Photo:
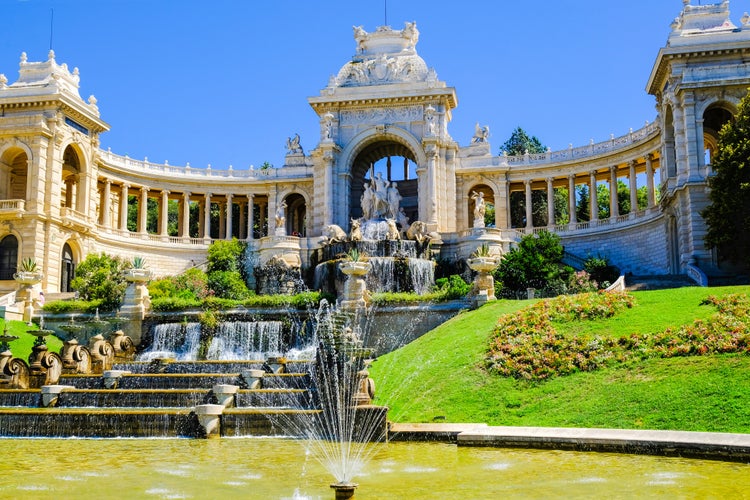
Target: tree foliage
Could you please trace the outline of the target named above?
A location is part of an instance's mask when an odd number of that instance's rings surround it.
[[[511,156],[522,155],[526,153],[533,154],[544,153],[547,149],[536,136],[530,136],[519,126],[512,132],[511,136],[501,147],[501,154],[504,152]]]
[[[71,287],[79,293],[81,298],[88,301],[101,300],[100,309],[108,311],[117,309],[122,301],[127,285],[123,272],[126,264],[122,259],[110,256],[104,253],[90,254],[76,267],[76,276],[71,283]]]
[[[705,219],[708,227],[705,242],[711,248],[718,248],[722,258],[747,266],[750,262],[750,185],[750,97],[746,96],[740,103],[734,122],[727,122],[720,131],[716,154],[712,160],[712,165],[715,175],[709,179],[710,192],[709,196],[711,203],[701,214]]]
[[[523,292],[529,287],[539,289],[547,288],[549,281],[565,279],[568,272],[560,263],[563,256],[564,250],[557,235],[547,231],[542,231],[538,233],[524,236],[516,247],[504,256],[493,276],[502,286],[502,296],[514,296],[518,292]]]

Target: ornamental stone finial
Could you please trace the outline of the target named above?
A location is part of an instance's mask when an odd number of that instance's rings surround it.
[[[27,61],[27,56],[26,52],[22,52],[20,56],[20,62],[21,64],[25,64]]]
[[[0,73],[0,88],[5,88],[7,85],[8,80],[6,76],[5,75]]]
[[[48,60],[52,61],[55,60],[55,54],[54,50],[50,49],[50,50],[48,53]]]
[[[748,24],[750,21],[750,14],[747,13],[749,12],[745,12],[741,19],[741,21],[743,25],[744,26],[748,25]]]
[[[93,106],[97,106],[96,105],[98,101],[96,97],[92,94],[93,95],[90,95],[88,99],[88,103]]]

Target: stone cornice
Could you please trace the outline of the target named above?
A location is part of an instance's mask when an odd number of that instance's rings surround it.
[[[31,97],[25,96],[0,97],[0,109],[4,110],[19,109],[37,109],[42,110],[59,107],[63,113],[90,129],[92,133],[99,133],[107,131],[111,128],[107,123],[96,117],[88,110],[82,109],[81,103],[71,99],[62,94],[54,94]]]
[[[735,54],[750,55],[750,41],[730,43],[726,42],[717,44],[708,44],[696,46],[680,47],[664,47],[660,49],[648,80],[646,90],[650,95],[657,95],[664,88],[664,82],[668,76],[668,69],[674,60],[694,58],[702,58]]]
[[[401,105],[439,101],[445,103],[449,110],[457,107],[457,99],[455,89],[451,87],[450,88],[432,89],[428,92],[421,90],[417,93],[412,94],[408,93],[393,96],[383,95],[375,95],[356,92],[353,92],[348,95],[341,95],[308,97],[308,101],[313,108],[318,114],[322,114],[334,107],[365,107],[389,105]]]

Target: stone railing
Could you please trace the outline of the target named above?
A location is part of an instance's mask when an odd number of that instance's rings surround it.
[[[254,169],[252,167],[248,170],[236,170],[230,165],[228,169],[199,168],[191,167],[189,163],[185,166],[172,166],[167,163],[159,164],[151,162],[146,159],[140,160],[115,154],[108,150],[104,151],[100,150],[99,157],[104,163],[116,169],[141,174],[145,172],[160,175],[170,176],[212,178],[226,179],[230,178],[253,179],[277,179],[307,177],[312,176],[312,167],[307,165],[299,166],[288,166],[280,168]]]
[[[127,230],[116,229],[107,227],[100,224],[97,226],[98,232],[98,236],[103,239],[121,239],[147,241],[153,243],[171,245],[177,244],[184,245],[208,246],[212,239],[173,236],[134,232]]]
[[[647,209],[640,210],[612,218],[601,219],[579,222],[575,224],[560,224],[553,226],[549,226],[529,228],[514,228],[520,235],[531,234],[537,234],[543,231],[547,231],[559,233],[594,230],[604,228],[622,227],[636,223],[640,223],[655,217],[661,215],[661,210],[657,207],[651,207]]]
[[[708,287],[708,279],[704,272],[698,267],[693,263],[688,263],[686,267],[686,273],[689,278],[696,282],[699,286],[704,287]]]
[[[511,167],[518,166],[551,164],[597,156],[617,151],[645,141],[651,138],[660,131],[658,123],[650,123],[635,131],[631,130],[625,135],[618,137],[611,136],[609,140],[596,143],[592,142],[586,146],[572,147],[562,150],[533,154],[528,154],[513,156],[503,155],[492,157],[492,166],[507,166]],[[473,168],[479,166],[486,166],[488,159],[484,157],[469,157],[462,159],[460,168]]]
[[[16,302],[16,295],[17,291],[13,291],[4,295],[0,296],[0,307],[6,307],[13,306]]]
[[[12,199],[8,200],[0,200],[0,218],[17,218],[22,216],[25,211],[25,201],[20,199]]]
[[[20,199],[11,199],[9,200],[0,200],[0,211],[13,211],[18,210],[23,211],[25,208],[25,201]]]

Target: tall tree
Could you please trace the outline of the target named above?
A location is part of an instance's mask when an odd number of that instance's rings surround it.
[[[504,151],[507,155],[514,156],[522,155],[527,152],[530,154],[536,154],[545,152],[547,148],[542,143],[536,136],[529,136],[519,125],[513,131],[509,139],[500,148],[502,155]],[[525,197],[525,193],[521,192],[511,192],[511,227],[524,227],[526,224]],[[539,190],[532,191],[532,204],[533,208],[532,213],[533,225],[537,227],[546,225],[547,203],[546,192]]]
[[[709,248],[719,248],[720,256],[736,263],[746,265],[750,263],[750,97],[746,96],[741,101],[734,122],[727,122],[720,131],[716,154],[712,160],[712,165],[715,175],[709,179],[710,192],[709,196],[711,204],[700,213],[705,218],[708,228],[705,240]]]
[[[519,125],[512,133],[510,137],[501,147],[500,154],[506,153],[511,156],[525,154],[528,150],[528,153],[533,154],[544,153],[547,149],[536,136],[529,136]]]

